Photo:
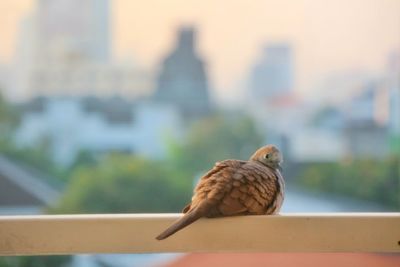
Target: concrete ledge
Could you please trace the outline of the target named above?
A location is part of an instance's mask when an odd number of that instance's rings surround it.
[[[181,216],[180,214],[125,214],[77,215],[12,216],[0,216],[0,255],[45,255],[97,253],[204,252],[400,252],[400,213],[341,213],[319,214],[284,214],[276,216],[247,216],[211,219],[202,219],[167,239],[163,241],[156,241],[155,236]]]

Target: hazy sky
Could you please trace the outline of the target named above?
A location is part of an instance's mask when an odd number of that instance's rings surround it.
[[[400,0],[281,0],[277,1],[257,0],[234,0],[226,1],[204,0],[148,0],[144,1],[122,0],[113,0],[112,7],[113,54],[117,60],[129,56],[144,66],[154,67],[167,52],[172,45],[176,27],[183,23],[193,23],[199,27],[199,50],[206,60],[213,87],[219,89],[219,94],[226,93],[247,77],[248,72],[265,42],[280,41],[290,41],[295,49],[296,71],[296,87],[300,90],[307,90],[328,72],[345,70],[364,69],[371,71],[382,71],[389,52],[400,48]],[[0,62],[9,62],[14,52],[19,21],[34,7],[34,0],[0,0]]]

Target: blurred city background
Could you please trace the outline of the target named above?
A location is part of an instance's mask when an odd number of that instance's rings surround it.
[[[204,1],[55,0],[1,0],[0,8],[0,214],[147,213],[178,212],[189,201],[196,180],[218,160],[230,158],[247,159],[260,145],[275,143],[284,153],[284,173],[288,191],[282,212],[400,211],[400,0],[281,1]],[[0,266],[162,266],[170,264],[186,255],[100,255],[49,257],[1,258]]]

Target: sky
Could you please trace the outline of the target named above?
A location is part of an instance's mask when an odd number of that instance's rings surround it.
[[[228,1],[202,0],[148,0],[144,1],[122,0],[112,0],[112,39],[113,55],[116,60],[133,59],[140,65],[154,69],[174,44],[175,32],[178,26],[184,24],[195,24],[198,28],[198,44],[199,52],[205,59],[211,83],[217,94],[230,94],[234,88],[246,80],[260,53],[264,44],[270,42],[291,42],[295,53],[295,89],[301,92],[311,90],[320,79],[331,73],[363,69],[372,72],[383,72],[389,52],[400,48],[400,0],[282,0],[278,1],[264,0],[232,0]],[[0,63],[12,62],[20,20],[34,8],[35,0],[0,0]]]

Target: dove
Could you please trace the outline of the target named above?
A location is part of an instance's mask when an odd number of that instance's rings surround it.
[[[260,148],[252,155],[248,161],[234,160],[230,159],[218,162],[205,175],[201,177],[196,187],[191,201],[183,210],[184,215],[159,235],[155,239],[162,240],[168,237],[199,219],[203,217],[213,218],[218,217],[242,215],[255,215],[274,214],[278,213],[283,203],[285,186],[283,177],[281,174],[281,164],[283,160],[281,152],[273,145],[267,145]]]

